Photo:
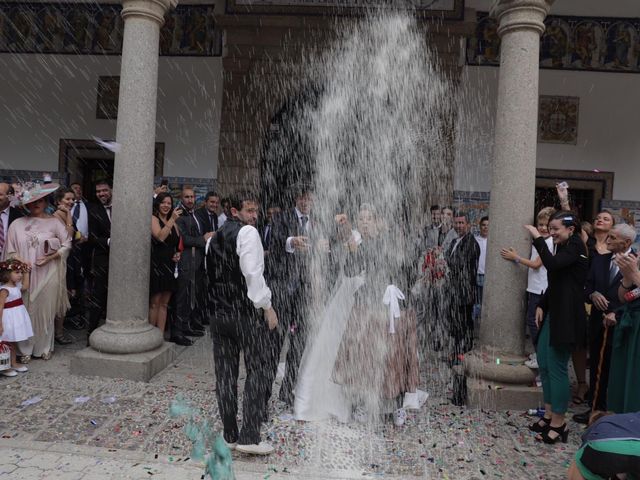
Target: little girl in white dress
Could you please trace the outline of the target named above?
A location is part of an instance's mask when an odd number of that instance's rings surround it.
[[[16,358],[16,342],[27,340],[34,335],[31,320],[22,299],[22,292],[27,291],[29,287],[29,279],[30,265],[14,258],[0,263],[0,342],[11,344],[11,363],[12,369],[0,371],[0,375],[11,377],[16,376],[18,371],[22,373],[28,371],[27,367],[18,364]]]

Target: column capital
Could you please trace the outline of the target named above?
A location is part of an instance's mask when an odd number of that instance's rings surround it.
[[[121,15],[126,22],[127,18],[136,17],[140,17],[152,20],[156,22],[160,25],[163,25],[164,21],[164,16],[167,11],[177,6],[179,0],[123,0],[122,3],[123,7]]]
[[[516,30],[535,30],[541,35],[545,29],[544,20],[548,13],[552,4],[556,0],[495,0],[491,8],[490,14],[498,20],[498,35],[503,36],[505,32]]]

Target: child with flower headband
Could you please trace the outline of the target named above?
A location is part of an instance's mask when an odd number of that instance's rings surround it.
[[[11,345],[11,363],[12,369],[0,371],[0,375],[11,377],[16,376],[18,372],[22,373],[28,371],[27,367],[18,365],[16,358],[16,342],[26,340],[33,336],[31,320],[22,300],[22,291],[28,291],[31,266],[18,259],[14,258],[0,263],[0,341]]]

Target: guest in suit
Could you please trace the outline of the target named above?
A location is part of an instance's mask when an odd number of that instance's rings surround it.
[[[213,232],[217,231],[219,227],[218,222],[218,214],[222,212],[220,204],[220,197],[216,192],[210,191],[205,196],[204,205],[196,210],[195,214],[203,228],[203,233]]]
[[[215,232],[219,229],[218,220],[218,212],[222,212],[220,201],[220,197],[215,191],[209,191],[205,196],[204,205],[195,211],[195,215],[203,229],[203,233]],[[204,275],[203,279],[204,285],[199,289],[201,296],[201,303],[203,310],[203,326],[209,325],[213,310],[213,306],[212,290],[208,284],[208,276]]]
[[[15,192],[12,186],[7,183],[0,183],[0,219],[2,222],[0,230],[0,258],[4,258],[4,249],[6,242],[9,227],[14,220],[24,216],[23,212],[20,209],[10,206],[11,202],[11,197],[13,197]]]
[[[260,230],[263,246],[265,250],[265,255],[268,255],[268,252],[271,241],[273,225],[273,219],[282,212],[280,206],[271,206],[266,209],[265,221],[259,230]]]
[[[630,253],[632,244],[636,234],[635,229],[629,225],[619,224],[609,231],[606,243],[610,253],[606,255],[600,254],[592,259],[590,269],[585,287],[585,294],[592,307],[589,323],[590,381],[592,408],[584,412],[573,416],[574,420],[579,423],[588,423],[591,415],[607,411],[606,401],[612,343],[616,321],[616,312],[622,305],[619,298],[618,293],[622,275],[614,260],[617,255]],[[608,329],[606,343],[604,344],[604,331]],[[602,347],[602,361],[600,365]]]
[[[452,348],[453,362],[460,355],[472,349],[474,336],[473,309],[477,295],[476,280],[480,248],[472,233],[468,215],[464,212],[455,212],[453,220],[453,227],[457,236],[446,251],[445,256],[449,270],[448,284],[451,297],[450,333],[452,337],[453,344]]]
[[[203,260],[206,241],[213,236],[212,232],[205,233],[205,227],[195,214],[195,194],[193,189],[189,187],[184,187],[181,196],[181,202],[178,208],[182,213],[177,223],[182,237],[184,249],[178,264],[179,271],[176,298],[176,314],[171,330],[170,341],[187,347],[193,343],[187,336],[204,336],[203,318],[204,312],[201,289],[203,288],[204,274]]]
[[[309,186],[296,185],[294,194],[295,206],[274,217],[272,228],[269,253],[266,270],[269,284],[273,285],[274,303],[276,310],[281,312],[281,329],[271,333],[272,359],[271,381],[275,377],[281,349],[286,335],[289,334],[289,349],[287,353],[285,375],[280,391],[280,399],[289,406],[293,406],[293,395],[300,363],[305,346],[307,333],[306,322],[310,291],[310,282],[308,274],[308,265],[310,257],[311,245],[310,237],[312,232],[313,218],[311,211],[312,205],[312,196]],[[267,397],[271,396],[269,390]]]
[[[90,247],[87,242],[89,234],[89,213],[88,204],[83,195],[82,186],[78,183],[72,183],[70,187],[75,196],[74,204],[71,210],[71,215],[73,226],[75,231],[72,252],[68,260],[67,282],[70,293],[71,308],[67,314],[67,318],[76,317],[82,321],[75,320],[70,322],[72,326],[81,327],[85,324],[84,315],[84,308],[83,301],[85,286],[85,282],[87,274],[90,270]]]
[[[525,227],[534,239],[533,243],[548,273],[548,286],[536,310],[536,320],[539,330],[537,357],[542,384],[546,415],[528,428],[541,434],[536,439],[553,444],[560,440],[567,442],[568,430],[564,417],[568,408],[570,393],[569,389],[568,362],[572,351],[583,344],[585,331],[584,327],[586,312],[584,306],[584,287],[588,271],[587,249],[581,237],[581,229],[579,219],[570,212],[561,211],[553,215],[549,223],[549,229],[556,250],[555,255],[548,248],[545,240],[537,229],[529,224]]]
[[[96,182],[95,189],[99,203],[90,205],[88,212],[88,222],[89,232],[88,243],[91,249],[90,258],[89,293],[87,297],[89,316],[88,336],[99,326],[101,320],[106,314],[108,291],[109,263],[110,248],[112,199],[112,187],[110,181],[104,180]]]

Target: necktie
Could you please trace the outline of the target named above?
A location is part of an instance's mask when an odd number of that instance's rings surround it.
[[[615,255],[613,255],[610,262],[609,277],[609,284],[612,284],[614,279],[618,273],[619,269],[619,268],[615,263],[614,261]]]
[[[301,218],[301,224],[302,232],[305,233],[306,233],[308,221],[309,219],[307,215],[302,215]]]
[[[213,214],[209,214],[209,218],[210,222],[211,230],[214,231],[216,230],[215,225],[215,221],[214,216]]]
[[[110,205],[108,206],[106,206],[105,209],[107,213],[107,215],[110,221],[111,221],[112,206]]]
[[[271,228],[270,225],[266,225],[265,227],[264,238],[264,242],[267,247],[269,246],[270,228]]]
[[[74,228],[75,229],[77,230],[76,225],[77,227],[77,222],[79,219],[81,207],[81,203],[80,201],[76,201],[74,206],[73,209],[72,216],[72,220]]]
[[[4,249],[5,239],[4,218],[4,216],[8,214],[7,213],[6,211],[2,211],[1,213],[0,211],[0,253],[2,253]],[[7,220],[7,225],[8,223],[8,218]]]

